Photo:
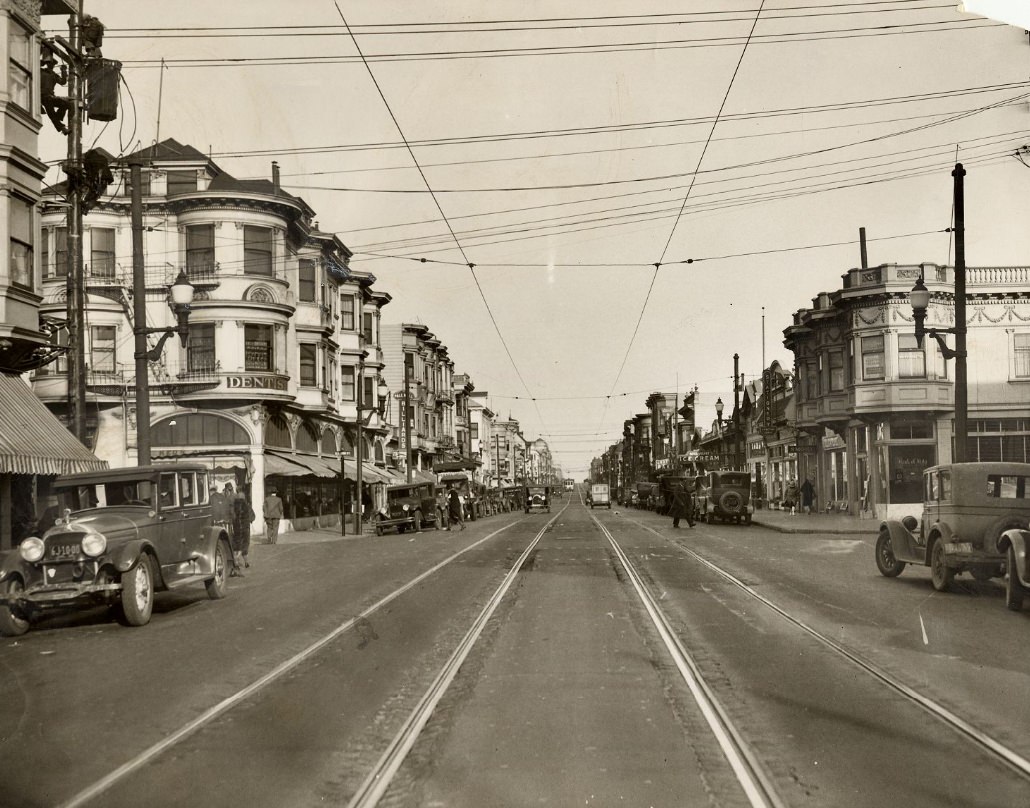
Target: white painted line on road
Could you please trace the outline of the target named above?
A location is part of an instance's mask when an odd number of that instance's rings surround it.
[[[523,520],[518,519],[446,558],[396,590],[308,646],[241,690],[209,708],[186,724],[61,804],[57,808],[78,808],[105,792],[121,779],[138,769],[214,719],[251,696],[266,685],[279,678],[354,626],[358,622],[397,598],[461,556]]]

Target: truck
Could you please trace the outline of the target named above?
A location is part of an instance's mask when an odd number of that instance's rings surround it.
[[[592,483],[590,487],[589,503],[592,510],[595,506],[604,505],[611,509],[610,490],[608,484],[600,483]]]

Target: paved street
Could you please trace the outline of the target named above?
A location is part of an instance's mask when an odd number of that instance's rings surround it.
[[[762,787],[786,805],[1016,805],[1025,796],[1028,778],[898,691],[906,686],[978,729],[1018,758],[1030,759],[1026,617],[1005,610],[999,583],[960,578],[956,594],[935,594],[923,569],[890,581],[877,574],[872,555],[873,532],[840,532],[868,521],[813,515],[829,529],[810,533],[781,532],[801,517],[782,516],[775,528],[716,524],[674,530],[668,517],[619,508],[591,512],[568,497],[551,515],[517,513],[480,519],[463,532],[427,531],[416,535],[346,536],[319,530],[285,535],[281,544],[256,546],[247,578],[232,579],[228,599],[213,602],[200,594],[161,596],[150,626],[126,629],[101,611],[50,620],[0,647],[5,676],[0,704],[4,804],[136,806],[145,792],[148,804],[347,805],[399,737],[407,750],[384,774],[383,805],[748,804],[749,792],[690,685],[632,585],[632,567],[683,647]],[[439,692],[423,723],[411,719],[435,685]],[[467,652],[443,685],[438,677],[463,643]],[[466,635],[487,606],[493,609],[472,639]],[[527,552],[505,590],[505,576]]]

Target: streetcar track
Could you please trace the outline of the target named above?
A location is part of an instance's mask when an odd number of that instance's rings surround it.
[[[370,808],[378,803],[420,735],[463,664],[471,652],[493,614],[529,560],[534,557],[537,544],[569,505],[565,505],[537,533],[513,565],[429,687],[351,799],[347,808]]]
[[[159,756],[221,715],[245,701],[267,685],[281,678],[341,635],[353,628],[366,624],[371,615],[459,558],[522,521],[517,519],[445,558],[373,604],[354,617],[346,621],[246,686],[207,709],[198,716],[80,791],[61,804],[57,808],[77,808],[98,797],[126,777]]]
[[[751,805],[757,808],[781,808],[785,805],[774,788],[772,780],[749,745],[738,731],[696,663],[672,627],[669,621],[625,552],[605,525],[592,514],[590,515],[610,544],[629,581],[640,600],[717,742]]]
[[[1030,761],[939,703],[913,689],[896,677],[858,653],[812,627],[763,595],[739,578],[696,552],[674,541],[670,537],[635,519],[629,519],[637,526],[671,543],[692,558],[777,614],[789,623],[804,632],[827,648],[849,661],[881,683],[920,707],[964,738],[1007,766],[1011,770],[1025,778],[1030,780]]]

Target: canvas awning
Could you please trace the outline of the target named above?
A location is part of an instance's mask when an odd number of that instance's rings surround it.
[[[438,475],[439,482],[469,481],[469,476],[463,471],[446,471],[448,472],[443,472]]]
[[[55,475],[106,469],[109,463],[98,458],[77,440],[43,404],[17,374],[0,373],[0,473],[35,475]]]
[[[265,452],[265,475],[296,476],[304,476],[312,473],[308,467],[294,462],[284,457],[269,452]]]

